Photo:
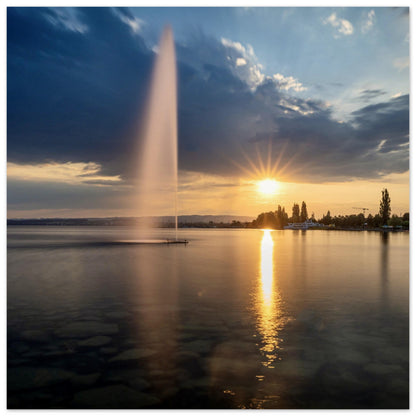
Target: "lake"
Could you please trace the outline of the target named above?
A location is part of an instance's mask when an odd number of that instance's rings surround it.
[[[8,408],[409,408],[409,233],[395,233],[310,230],[306,231],[279,230],[181,229],[178,237],[190,240],[188,245],[117,245],[110,242],[138,238],[135,231],[121,227],[36,227],[9,226],[7,260]],[[173,237],[173,229],[154,230],[154,238]]]

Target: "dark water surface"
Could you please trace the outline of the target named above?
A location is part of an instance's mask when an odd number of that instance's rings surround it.
[[[336,231],[180,230],[179,237],[191,241],[188,245],[111,245],[111,241],[137,238],[136,233],[120,227],[8,227],[8,408],[403,408],[407,408],[409,396],[409,233],[348,232]],[[173,237],[171,230],[157,230],[153,238]]]

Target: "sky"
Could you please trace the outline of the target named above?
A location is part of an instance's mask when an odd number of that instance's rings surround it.
[[[289,213],[294,202],[306,201],[309,213],[319,217],[330,210],[332,215],[359,213],[354,207],[367,207],[373,215],[377,213],[382,189],[388,188],[394,214],[409,212],[409,9],[380,7],[358,8],[295,8],[281,7],[181,8],[7,8],[7,205],[9,218],[135,216],[137,212],[135,182],[140,158],[137,151],[141,138],[139,132],[143,124],[153,65],[159,50],[158,44],[164,25],[170,24],[174,32],[178,74],[179,214],[226,214],[254,216],[284,205]],[[278,180],[278,191],[269,195],[258,193],[257,182],[268,177]],[[156,213],[170,215],[170,210]]]

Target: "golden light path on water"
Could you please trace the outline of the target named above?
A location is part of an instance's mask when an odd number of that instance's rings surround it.
[[[278,357],[279,343],[279,331],[283,328],[285,320],[283,316],[282,301],[278,288],[274,257],[274,242],[270,230],[263,230],[263,236],[260,248],[260,268],[257,300],[256,304],[257,312],[257,328],[261,337],[261,342],[260,349],[265,359],[263,365],[273,369],[273,364]]]

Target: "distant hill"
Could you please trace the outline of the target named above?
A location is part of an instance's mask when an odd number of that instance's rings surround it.
[[[254,217],[245,216],[225,215],[185,215],[178,217],[178,222],[185,223],[191,223],[204,222],[208,223],[211,221],[215,223],[230,223],[233,221],[247,222],[252,221]]]
[[[7,225],[72,225],[76,226],[87,225],[128,225],[139,224],[143,221],[151,219],[156,220],[161,226],[168,226],[174,223],[174,216],[156,216],[154,217],[117,217],[95,218],[43,218],[21,219],[7,219]],[[242,223],[246,222],[250,222],[255,218],[247,216],[223,215],[182,215],[178,217],[178,225],[197,224],[207,224],[211,223],[218,224],[230,224],[234,221],[238,221]]]

